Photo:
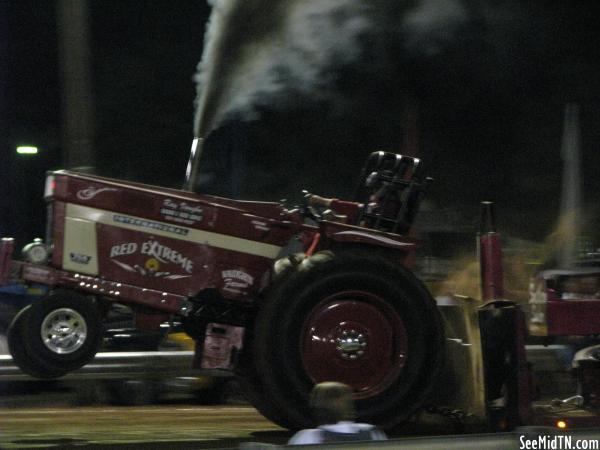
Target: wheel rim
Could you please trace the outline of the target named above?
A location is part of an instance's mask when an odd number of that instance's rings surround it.
[[[75,310],[68,308],[61,308],[52,311],[44,319],[41,326],[41,337],[44,344],[51,352],[58,354],[68,354],[77,351],[85,342],[87,335],[87,325],[83,316]]]
[[[393,383],[401,373],[407,359],[408,343],[406,329],[400,316],[384,299],[370,292],[358,291],[344,291],[331,296],[317,304],[311,311],[303,325],[301,339],[301,357],[303,366],[310,379],[316,383],[327,381],[339,381],[347,384],[354,389],[356,398],[368,398],[382,392]]]

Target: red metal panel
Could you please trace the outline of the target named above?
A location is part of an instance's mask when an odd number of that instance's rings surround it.
[[[64,232],[65,226],[65,202],[55,201],[53,203],[53,218],[52,216],[53,223],[51,228],[53,248],[52,259],[52,265],[57,268],[62,267],[63,259]]]
[[[201,196],[191,193],[61,171],[55,173],[53,236],[54,248],[52,263],[54,267],[61,268],[63,263],[64,227],[67,202],[100,210],[122,213],[133,220],[138,217],[179,227],[184,233],[171,237],[155,236],[151,227],[134,231],[120,226],[115,218],[115,224],[97,223],[97,234],[99,274],[103,278],[132,286],[143,286],[151,290],[164,291],[174,295],[191,296],[206,288],[218,288],[226,298],[246,298],[261,288],[272,264],[272,258],[245,252],[253,243],[240,241],[240,248],[223,249],[187,239],[189,229],[205,230],[222,235],[221,239],[235,237],[265,244],[284,246],[302,226],[301,221],[287,220],[280,204],[265,202],[222,201],[225,205],[213,203],[222,199]],[[260,213],[279,218],[261,217]],[[122,302],[128,296],[121,294]],[[251,215],[243,211],[252,212],[259,215]]]
[[[281,204],[273,202],[248,201],[231,199],[214,196],[206,195],[202,197],[208,201],[219,204],[242,210],[254,215],[277,219],[281,219],[282,209]]]
[[[178,313],[180,309],[181,303],[185,297],[167,292],[139,287],[113,281],[61,271],[61,277],[57,282],[64,286],[98,295],[110,297],[119,302],[129,302],[147,306],[162,311],[173,313]]]
[[[197,288],[203,289],[210,278],[209,260],[210,252],[205,250],[204,246],[162,236],[154,236],[150,234],[102,224],[97,224],[98,261],[99,273],[107,279],[116,280],[132,285],[143,286],[150,289],[163,290],[182,295],[189,295]]]
[[[547,302],[546,313],[548,328],[548,335],[591,335],[600,333],[600,300],[578,300],[571,299],[567,300],[556,300]]]
[[[24,280],[51,285],[58,285],[101,296],[125,303],[130,302],[150,307],[164,312],[173,313],[179,312],[181,304],[186,297],[160,290],[149,289],[118,282],[85,275],[75,274],[70,272],[54,269],[50,267],[32,264],[23,264],[22,275]]]
[[[68,185],[68,179],[66,175],[59,175],[55,177],[55,184],[53,194],[53,199],[60,199],[65,200],[67,195]]]
[[[151,289],[162,290],[179,295],[192,296],[204,289],[215,287],[227,298],[236,298],[243,297],[258,290],[261,277],[268,271],[272,263],[270,259],[212,247],[204,244],[191,242],[99,224],[98,229],[98,250],[99,272],[105,278],[137,286],[143,286]]]
[[[7,282],[10,274],[12,256],[14,249],[14,240],[11,238],[2,238],[0,242],[0,286]]]
[[[28,281],[50,285],[54,285],[60,277],[63,272],[57,271],[52,268],[47,266],[24,263],[22,270],[22,278]]]
[[[176,226],[214,231],[224,234],[281,246],[285,245],[300,225],[289,222],[288,226],[281,222],[286,219],[281,206],[275,203],[261,202],[222,201],[226,205],[213,203],[217,198],[152,186],[106,179],[100,177],[66,174],[56,178],[61,179],[62,184],[67,184],[67,188],[58,190],[55,197],[67,202],[104,210],[123,213],[129,216],[142,217],[172,224]],[[261,217],[263,213],[268,217]]]
[[[135,323],[135,327],[140,330],[146,330],[151,331],[160,329],[160,325],[168,321],[170,316],[167,314],[157,314],[159,313],[150,314],[139,311],[135,311],[134,318]]]

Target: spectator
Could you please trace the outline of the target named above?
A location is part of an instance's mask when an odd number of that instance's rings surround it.
[[[314,418],[319,428],[302,430],[295,434],[287,444],[292,445],[301,445],[323,443],[378,440],[387,440],[386,435],[374,426],[369,424],[354,422],[355,411],[351,388],[344,384],[336,382],[324,382],[316,385],[310,395],[310,404]]]

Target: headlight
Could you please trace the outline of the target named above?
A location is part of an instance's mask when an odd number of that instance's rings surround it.
[[[37,264],[41,264],[47,261],[48,257],[48,250],[46,246],[40,238],[36,238],[33,242],[28,244],[23,247],[22,251],[22,255],[25,260],[32,263]]]
[[[46,199],[54,195],[55,187],[56,189],[56,184],[55,177],[52,175],[48,175],[45,180],[44,197]]]

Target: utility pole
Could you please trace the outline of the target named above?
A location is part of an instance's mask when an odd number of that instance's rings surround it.
[[[581,186],[582,182],[581,175],[580,137],[579,110],[579,104],[566,104],[565,111],[561,153],[563,164],[561,208],[561,222],[564,227],[562,231],[563,240],[559,256],[560,267],[570,267],[576,259],[578,240],[581,234],[581,215],[582,199]]]
[[[62,121],[63,137],[62,141],[63,165],[68,168],[91,168],[95,165],[94,142],[94,106],[91,85],[90,45],[88,4],[87,0],[57,0],[57,20],[62,100]]]
[[[8,76],[7,72],[8,62],[8,22],[7,18],[8,12],[8,3],[0,0],[0,237],[4,235],[8,234],[9,222],[9,172],[11,152],[9,149],[8,135],[8,117],[7,113],[8,93]]]

